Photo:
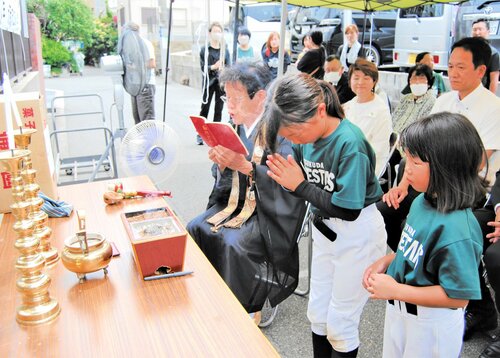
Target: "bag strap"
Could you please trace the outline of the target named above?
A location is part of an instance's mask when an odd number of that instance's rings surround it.
[[[321,66],[317,66],[319,67],[316,67],[316,69],[310,73],[310,76],[313,76],[318,70],[319,72],[319,70]]]

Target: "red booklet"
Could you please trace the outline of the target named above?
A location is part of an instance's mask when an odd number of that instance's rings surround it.
[[[205,118],[198,116],[189,116],[194,125],[197,132],[206,144],[211,147],[219,145],[246,156],[248,155],[248,151],[231,124],[223,122],[207,122]]]

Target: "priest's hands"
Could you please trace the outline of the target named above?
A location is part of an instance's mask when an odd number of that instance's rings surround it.
[[[226,167],[240,172],[246,175],[249,175],[252,169],[252,164],[247,160],[243,154],[240,154],[222,146],[218,145],[210,149],[208,155],[209,155],[209,159],[218,164],[221,170]]]

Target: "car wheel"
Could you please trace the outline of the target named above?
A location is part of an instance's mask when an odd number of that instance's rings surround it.
[[[382,63],[381,56],[380,52],[376,46],[372,44],[365,44],[364,47],[365,54],[366,58],[367,59],[374,63],[377,67],[381,65]]]

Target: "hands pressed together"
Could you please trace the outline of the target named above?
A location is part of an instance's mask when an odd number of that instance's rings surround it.
[[[300,166],[295,160],[292,155],[288,155],[287,160],[279,154],[272,154],[274,155],[269,155],[266,163],[269,168],[268,175],[279,184],[290,191],[294,191],[304,180],[304,176],[302,170]]]

